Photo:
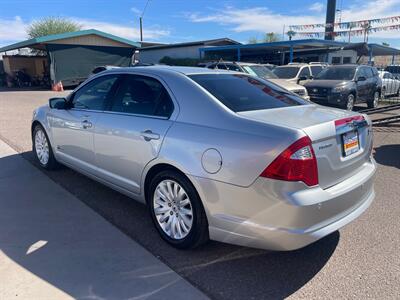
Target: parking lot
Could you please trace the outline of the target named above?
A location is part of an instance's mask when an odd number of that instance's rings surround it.
[[[400,292],[400,256],[397,252],[400,248],[400,208],[399,204],[400,152],[400,128],[376,129],[374,137],[375,159],[379,165],[375,183],[376,197],[374,202],[365,214],[343,229],[305,248],[290,252],[275,252],[239,247],[215,242],[211,242],[199,249],[188,251],[179,251],[163,242],[156,231],[144,206],[122,195],[67,168],[45,173],[50,178],[146,249],[208,296],[215,299],[250,299],[283,298],[287,297],[308,299],[317,298],[331,299],[354,298],[398,299]],[[0,138],[21,154],[23,158],[36,165],[31,150],[30,123],[33,109],[38,106],[47,103],[49,97],[64,94],[42,91],[2,91],[0,95]]]

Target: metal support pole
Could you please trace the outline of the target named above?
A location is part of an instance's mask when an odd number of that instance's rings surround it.
[[[290,46],[290,51],[289,62],[292,63],[293,61],[293,45]]]
[[[140,17],[140,41],[142,42],[143,41],[143,37],[142,24],[142,17]]]
[[[373,51],[371,47],[369,49],[369,59],[368,64],[371,65],[372,65]]]
[[[237,61],[240,62],[241,60],[241,52],[239,46],[237,49]]]
[[[392,55],[392,65],[394,65],[395,61],[395,55]]]

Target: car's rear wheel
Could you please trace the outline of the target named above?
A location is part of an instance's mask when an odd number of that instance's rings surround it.
[[[353,94],[349,94],[347,97],[346,106],[346,110],[351,111],[353,110],[355,101],[355,98]]]
[[[380,94],[379,91],[375,91],[373,97],[370,101],[367,102],[368,108],[374,108],[378,107]]]
[[[193,248],[202,244],[208,240],[208,225],[205,213],[199,196],[194,187],[185,176],[173,170],[160,171],[151,181],[147,195],[148,197],[147,201],[153,221],[156,227],[163,239],[175,247],[180,248]]]
[[[33,138],[33,151],[37,160],[41,167],[48,169],[55,169],[58,165],[53,153],[50,142],[46,133],[43,127],[39,124],[34,127],[32,138]]]

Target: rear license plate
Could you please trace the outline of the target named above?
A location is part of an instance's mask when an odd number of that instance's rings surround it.
[[[353,131],[345,133],[342,136],[343,154],[345,157],[350,155],[356,152],[360,149],[359,145],[359,141],[358,132],[356,131]]]

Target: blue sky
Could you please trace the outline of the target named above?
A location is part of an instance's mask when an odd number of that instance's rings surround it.
[[[326,0],[232,0],[228,1],[204,0],[150,0],[144,16],[144,40],[168,43],[227,37],[246,43],[250,37],[262,37],[265,32],[275,32],[282,35],[283,27],[292,24],[301,24],[320,23],[324,21]],[[86,28],[94,28],[134,40],[139,38],[139,25],[138,18],[148,0],[0,0],[0,46],[23,40],[26,36],[26,28],[33,21],[46,16],[58,16],[67,17],[80,23]],[[351,21],[388,16],[400,15],[400,0],[337,0],[337,5],[342,11],[341,21]],[[400,47],[400,31],[378,33],[371,35],[370,41],[381,43],[388,42],[391,46]]]

